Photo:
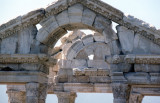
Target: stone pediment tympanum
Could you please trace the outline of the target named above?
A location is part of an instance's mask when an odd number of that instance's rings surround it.
[[[0,62],[0,83],[9,84],[24,84],[21,86],[8,86],[8,93],[10,97],[10,101],[19,102],[23,99],[14,99],[21,95],[26,93],[26,103],[44,103],[47,92],[57,94],[58,100],[61,103],[73,103],[76,96],[75,92],[83,92],[114,93],[114,103],[137,103],[141,102],[144,95],[153,95],[154,93],[160,94],[154,91],[155,90],[159,89],[160,55],[160,31],[146,23],[132,16],[128,16],[119,10],[99,0],[59,0],[45,8],[38,9],[27,14],[16,18],[0,26],[0,35],[1,41],[0,45],[1,49]],[[87,35],[78,29],[88,29],[94,31],[94,33]],[[112,21],[118,24],[116,33],[112,28]],[[59,39],[62,43],[62,46],[56,47],[55,46]],[[142,92],[146,87],[150,89],[146,92]],[[41,27],[38,31],[36,25],[41,25]],[[69,36],[67,33],[68,31],[73,31]],[[88,58],[93,55],[92,59]]]
[[[160,32],[153,27],[150,27],[149,25],[142,21],[133,17],[134,16],[125,16],[124,13],[117,9],[101,1],[93,0],[58,0],[51,5],[44,9],[39,9],[22,16],[20,16],[12,20],[5,24],[1,25],[0,30],[0,36],[1,38],[5,38],[11,35],[15,34],[24,29],[32,25],[41,24],[42,28],[38,33],[36,37],[38,41],[42,43],[46,43],[46,45],[51,45],[54,40],[54,43],[63,35],[68,31],[65,30],[72,30],[78,28],[92,29],[97,31],[103,33],[105,27],[106,29],[106,24],[110,24],[110,21],[113,21],[120,25],[121,25],[129,29],[134,31],[136,33],[140,34],[149,39],[153,41],[154,43],[159,44],[159,36]]]

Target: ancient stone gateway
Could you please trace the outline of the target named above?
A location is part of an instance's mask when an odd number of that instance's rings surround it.
[[[0,84],[7,84],[7,91],[10,103],[45,103],[47,93],[56,94],[58,98],[58,103],[75,103],[76,92],[88,93],[92,92],[99,93],[113,93],[114,99],[114,103],[140,103],[145,95],[160,95],[160,52],[160,31],[159,31],[142,21],[131,16],[126,16],[122,12],[103,2],[98,0],[59,0],[44,9],[40,9],[30,12],[24,16],[20,16],[0,26],[1,49],[0,60]],[[91,34],[87,35],[78,29],[89,29],[95,31]],[[116,33],[112,28],[112,21],[118,24]],[[59,39],[62,43],[58,48],[55,45]],[[36,25],[39,24],[42,26],[38,31]],[[69,30],[73,31],[68,34],[66,34]]]

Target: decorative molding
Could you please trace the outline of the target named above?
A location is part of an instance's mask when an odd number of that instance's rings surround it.
[[[48,57],[44,54],[0,54],[0,63],[6,63],[4,64],[9,63],[33,63],[44,62],[48,60]]]
[[[160,55],[136,55],[132,54],[130,55],[115,55],[111,57],[108,57],[106,60],[111,63],[116,64],[120,63],[124,63],[135,64],[133,63],[138,64],[160,64]]]
[[[13,19],[8,22],[4,24],[0,25],[0,38],[2,39],[14,34],[24,29],[25,28],[26,28],[31,25],[35,25],[39,23],[43,18],[44,16],[45,11],[42,7],[42,9],[37,9],[39,10],[32,11],[27,14],[22,16],[18,16],[17,18]]]
[[[110,19],[115,22],[128,28],[136,32],[137,33],[139,33],[145,37],[151,40],[155,43],[159,45],[160,45],[160,31],[155,29],[156,28],[150,27],[148,25],[147,29],[143,23],[140,25],[134,24],[132,20],[136,21],[138,19],[136,18],[130,18],[126,16],[119,10],[101,1],[93,0],[58,0],[51,5],[49,6],[45,9],[39,9],[31,12],[26,15],[17,17],[16,19],[13,19],[7,23],[1,25],[0,28],[0,38],[2,39],[7,37],[29,26],[30,25],[34,25],[38,24],[46,15],[46,17],[57,14],[60,12],[77,3],[80,3],[94,11]],[[140,19],[139,21],[141,21]]]
[[[104,69],[97,69],[89,68],[82,71],[78,71],[80,70],[77,71],[74,71],[74,74],[77,76],[109,76],[110,70]]]

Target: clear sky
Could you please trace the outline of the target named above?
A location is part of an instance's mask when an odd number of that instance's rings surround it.
[[[122,11],[126,14],[130,14],[136,17],[145,21],[150,24],[154,25],[156,28],[160,29],[160,0],[102,0],[105,2]],[[7,22],[7,21],[16,17],[20,15],[26,14],[26,13],[35,9],[45,7],[49,4],[55,0],[0,0],[0,8],[1,6],[0,13],[0,24]],[[113,98],[112,94],[78,94],[78,96],[76,100],[76,103],[112,103]],[[6,87],[4,86],[0,86],[0,94],[1,100],[0,98],[0,103],[8,103],[8,98],[6,94],[5,95]],[[160,103],[160,98],[158,97],[145,97],[143,101],[143,103]],[[48,95],[47,98],[47,103],[58,103],[57,100],[56,96],[50,95]]]

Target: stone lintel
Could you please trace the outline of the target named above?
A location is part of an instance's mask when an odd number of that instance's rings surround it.
[[[159,88],[160,86],[159,85],[155,86],[152,85],[148,86],[142,85],[144,86],[139,86],[141,87],[137,86],[137,87],[132,86],[132,91],[133,93],[137,93],[141,94],[145,96],[152,96],[150,95],[155,96],[159,96],[160,95],[160,91],[159,93],[160,90]]]
[[[0,54],[0,63],[6,63],[4,64],[9,63],[37,63],[41,61],[45,61],[49,58],[44,54]]]
[[[70,91],[74,92],[89,93],[111,93],[112,91],[111,84],[109,83],[64,83],[64,91],[69,92]]]
[[[115,55],[111,57],[109,57],[105,60],[107,60],[107,62],[115,64],[121,63],[125,63],[134,64],[134,63],[139,64],[160,64],[160,55],[151,55],[153,54],[147,55],[141,55],[131,54],[129,55]]]
[[[47,74],[41,72],[37,72],[23,71],[14,71],[10,72],[12,71],[7,72],[5,71],[1,71],[0,74],[0,84],[24,84],[29,82],[33,82],[46,83],[48,82]]]

